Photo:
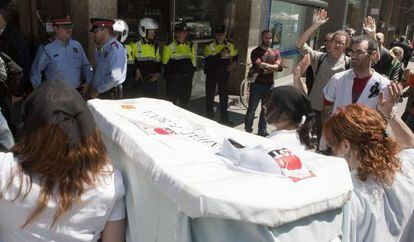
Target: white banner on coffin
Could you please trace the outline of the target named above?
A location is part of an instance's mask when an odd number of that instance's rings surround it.
[[[130,105],[121,105],[125,110],[114,110],[118,115],[134,125],[140,130],[163,144],[177,151],[189,151],[191,147],[214,153],[216,153],[220,151],[224,138],[217,134],[212,130],[208,130],[203,126],[189,120],[181,118],[176,114],[168,110],[164,110],[150,109],[146,107],[141,108]]]

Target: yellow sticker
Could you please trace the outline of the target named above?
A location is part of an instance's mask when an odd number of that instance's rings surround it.
[[[135,109],[135,106],[131,104],[123,104],[120,106],[124,109]]]

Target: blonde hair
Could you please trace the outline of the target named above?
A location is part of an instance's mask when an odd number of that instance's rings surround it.
[[[400,54],[401,58],[404,54],[404,50],[401,47],[397,46],[396,46],[390,49],[390,55],[391,55],[393,59],[398,59],[397,55]]]

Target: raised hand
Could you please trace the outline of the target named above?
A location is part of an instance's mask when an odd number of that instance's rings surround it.
[[[328,21],[329,19],[327,11],[324,9],[322,9],[317,12],[317,14],[316,19],[315,19],[313,24],[317,26],[318,27],[322,25]]]
[[[393,82],[391,82],[388,86],[389,96],[385,100],[385,96],[383,91],[380,92],[378,96],[378,103],[377,110],[385,117],[390,117],[392,114],[392,110],[393,108],[399,101],[403,91],[403,88],[401,84]]]
[[[370,16],[369,16],[364,19],[363,26],[364,31],[370,36],[375,38],[376,28],[376,23],[375,19]]]

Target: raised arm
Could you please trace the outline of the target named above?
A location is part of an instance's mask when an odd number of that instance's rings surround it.
[[[389,96],[386,100],[383,92],[380,92],[378,99],[378,110],[388,122],[388,124],[392,131],[394,138],[399,141],[403,149],[410,148],[414,148],[414,134],[410,129],[395,112],[395,106],[398,102],[402,94],[403,89],[401,84],[392,83],[388,86]]]
[[[327,17],[327,13],[328,14],[326,10],[323,9],[318,11],[316,18],[312,25],[302,34],[299,37],[296,42],[296,44],[297,48],[302,49],[303,45],[308,41],[310,37],[314,32],[316,30],[322,25],[328,21],[330,19]]]
[[[375,39],[376,39],[376,24],[375,19],[370,16],[367,16],[364,20],[363,24],[363,28],[366,33],[371,37]]]
[[[293,72],[293,85],[299,88],[307,94],[308,92],[307,87],[303,80],[301,78],[306,71],[310,64],[310,58],[309,54],[305,54],[301,61],[300,61],[296,67]]]

